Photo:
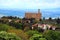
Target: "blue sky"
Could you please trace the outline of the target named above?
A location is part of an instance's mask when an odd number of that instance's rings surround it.
[[[54,17],[52,18],[56,17],[60,17],[60,0],[0,0],[0,17],[5,15],[5,16],[9,15],[10,17],[10,15],[15,16],[24,17],[24,13],[27,11],[34,12],[32,11],[36,12],[38,10],[36,9],[41,9],[42,16],[47,18],[50,17]]]

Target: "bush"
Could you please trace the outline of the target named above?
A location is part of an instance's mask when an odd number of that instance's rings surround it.
[[[12,33],[8,33],[4,31],[1,31],[0,34],[0,40],[21,40],[21,38]]]
[[[32,34],[39,34],[39,32],[38,31],[30,30],[26,32],[30,37],[34,35]]]
[[[34,34],[31,38],[30,36],[30,40],[46,40],[43,36],[42,34]]]
[[[49,30],[44,33],[44,37],[48,40],[60,40],[60,32],[56,31]]]
[[[45,38],[39,38],[39,40],[48,40]]]
[[[23,24],[22,23],[18,23],[13,22],[9,23],[9,25],[15,27],[17,29],[22,29],[23,28]]]
[[[28,40],[28,36],[24,31],[15,29],[11,29],[13,30],[7,30],[9,31],[7,32],[14,33],[18,36],[22,38],[24,40]]]
[[[9,29],[14,29],[12,27],[5,24],[0,24],[0,31],[7,31]]]

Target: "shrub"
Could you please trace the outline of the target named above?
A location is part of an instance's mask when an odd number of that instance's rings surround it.
[[[43,36],[42,34],[35,34],[31,37],[30,38],[29,40],[46,40]]]
[[[14,33],[18,36],[22,38],[24,40],[28,40],[28,36],[24,31],[15,29],[11,29],[13,30],[7,30],[9,31],[7,32]]]
[[[17,29],[22,29],[23,28],[23,24],[21,23],[12,22],[10,23],[9,24],[9,25],[15,27]]]
[[[30,30],[26,32],[28,35],[33,36],[33,34],[39,34],[39,32],[38,31]]]
[[[0,40],[21,40],[21,38],[12,33],[8,33],[4,31],[1,31],[0,34]]]
[[[39,40],[48,40],[45,38],[39,38]]]
[[[5,24],[0,24],[0,31],[7,31],[9,29],[14,29],[12,27]]]
[[[44,33],[44,37],[48,40],[60,40],[60,32],[56,31],[49,30]]]

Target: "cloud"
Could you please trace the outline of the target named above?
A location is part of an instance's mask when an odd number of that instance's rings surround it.
[[[45,12],[42,12],[43,16],[46,17],[48,16],[49,18],[51,16],[52,18],[54,14],[54,17],[56,17],[60,16],[60,14],[57,12],[60,12],[60,9],[55,10],[57,9],[52,10],[54,9],[52,8],[60,8],[60,0],[0,0],[0,10],[1,8],[5,9],[51,9],[49,10],[45,10]],[[23,17],[18,14],[19,15],[15,15],[15,12],[14,11],[13,16],[14,15],[18,17]],[[4,16],[6,15],[0,14],[1,17]],[[11,14],[9,13],[8,15],[13,15]],[[23,14],[24,13],[21,14],[22,16]],[[29,10],[31,11],[33,10]],[[20,11],[21,10],[19,10],[19,11]],[[34,11],[35,11],[36,10],[34,10]],[[7,13],[6,12],[6,14],[7,14]],[[53,15],[52,16],[52,14],[53,14]],[[58,16],[58,14],[59,14],[59,15]]]
[[[53,8],[60,7],[60,0],[0,0],[0,8],[4,8],[17,9],[35,9],[42,8],[40,9],[49,8]]]

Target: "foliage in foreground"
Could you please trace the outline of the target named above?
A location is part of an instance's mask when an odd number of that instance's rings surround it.
[[[28,40],[28,36],[24,31],[16,29],[11,29],[13,30],[8,30],[8,32],[13,33],[17,34],[16,35],[20,37],[24,40]]]
[[[30,30],[26,32],[29,36],[29,40],[46,40],[43,36],[43,34],[38,32],[37,30]]]
[[[44,38],[42,34],[34,34],[31,38],[30,36],[30,40],[46,40],[46,38]]]
[[[35,34],[39,34],[39,32],[34,30],[30,30],[26,32],[29,36],[30,34],[30,37],[34,35]]]
[[[23,40],[60,40],[60,32],[59,31],[52,31],[52,30],[48,30],[42,33],[35,30],[29,30],[24,32],[23,30],[20,29],[19,30],[5,24],[0,24],[0,31],[6,31],[6,32],[0,32],[0,40],[21,40],[20,38],[22,38]],[[15,34],[12,34],[12,33],[15,33]],[[17,34],[15,35],[15,34]],[[18,36],[20,36],[18,37]],[[8,33],[7,33],[8,32]],[[17,36],[16,35],[17,35]],[[20,38],[19,38],[20,37]]]
[[[0,22],[0,31],[6,31],[10,29],[14,29],[14,28],[8,25],[4,24],[1,24]]]
[[[0,40],[21,40],[21,38],[12,33],[8,33],[4,31],[1,31],[0,34]]]
[[[30,38],[29,40],[60,40],[60,32],[58,31],[48,30],[44,32],[39,34],[40,33],[35,32],[37,33],[32,32],[34,33]]]
[[[60,32],[59,31],[55,31],[49,30],[45,32],[43,33],[45,34],[43,34],[46,39],[49,40],[60,40]]]

